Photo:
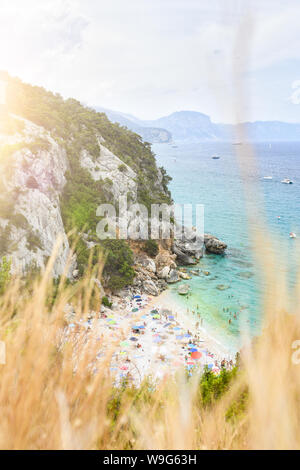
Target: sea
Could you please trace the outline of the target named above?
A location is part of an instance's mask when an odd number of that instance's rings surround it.
[[[253,144],[253,151],[249,146],[244,150],[242,145],[217,142],[183,143],[177,142],[170,144],[153,144],[152,149],[156,155],[159,166],[163,166],[172,178],[170,188],[174,202],[181,204],[204,204],[204,231],[216,236],[227,243],[228,248],[224,256],[205,254],[198,264],[186,270],[199,269],[199,276],[192,275],[191,280],[183,281],[189,284],[191,293],[186,297],[178,295],[178,283],[170,286],[170,296],[187,311],[197,315],[205,329],[230,349],[237,350],[241,347],[244,329],[253,337],[260,334],[263,320],[263,301],[265,289],[269,289],[269,295],[277,295],[276,286],[266,286],[261,272],[262,268],[253,251],[253,236],[263,223],[262,239],[267,253],[271,238],[273,250],[276,256],[276,271],[285,274],[290,301],[287,308],[292,312],[297,273],[300,265],[298,252],[300,243],[300,142],[266,142]],[[257,214],[250,218],[247,206],[249,202],[256,206]],[[294,184],[284,184],[280,182],[285,178],[291,179]],[[299,238],[289,238],[292,231]],[[237,157],[237,153],[243,155],[243,159]],[[220,156],[214,160],[212,156]]]

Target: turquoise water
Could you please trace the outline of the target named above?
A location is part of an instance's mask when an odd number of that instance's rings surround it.
[[[239,346],[241,329],[246,328],[254,335],[259,333],[262,319],[261,308],[261,297],[264,287],[259,275],[259,270],[252,257],[251,244],[248,228],[255,232],[262,210],[265,215],[264,220],[267,225],[266,231],[276,240],[277,266],[279,271],[288,267],[288,274],[291,292],[291,309],[293,309],[293,298],[292,291],[299,262],[296,251],[300,236],[300,143],[260,143],[256,145],[256,168],[246,172],[249,181],[258,185],[250,199],[260,193],[262,197],[259,201],[257,219],[253,219],[249,228],[244,198],[244,186],[241,179],[235,153],[237,147],[227,143],[215,143],[183,144],[178,143],[176,148],[167,144],[156,144],[152,146],[160,165],[164,166],[173,179],[170,185],[173,198],[176,203],[205,204],[205,232],[212,233],[223,240],[228,244],[227,254],[223,256],[207,255],[199,262],[200,274],[185,282],[189,283],[192,289],[188,298],[178,296],[176,286],[172,287],[173,294],[184,307],[199,312],[205,327],[213,334],[229,346],[235,348]],[[293,179],[294,185],[287,185],[280,183],[283,178]],[[298,240],[289,238],[290,231],[298,234]],[[221,157],[218,161],[210,158],[216,154]],[[273,180],[264,180],[262,176],[272,176]],[[204,275],[207,270],[210,274]]]

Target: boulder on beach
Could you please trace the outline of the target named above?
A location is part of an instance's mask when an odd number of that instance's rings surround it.
[[[190,273],[194,275],[199,276],[199,269],[195,269],[197,270],[190,270]]]
[[[146,256],[140,255],[136,255],[134,261],[135,265],[136,265],[143,268],[152,273],[155,273],[156,271],[156,265],[153,259],[150,258]]]
[[[173,253],[176,254],[176,262],[177,260],[178,264],[187,265],[191,265],[196,264],[196,263],[195,259],[191,256],[187,254],[175,244],[173,246]]]
[[[223,254],[227,248],[227,245],[216,237],[210,234],[205,234],[204,241],[205,247],[207,252],[215,254]]]
[[[170,267],[168,266],[164,266],[161,270],[157,271],[157,277],[160,279],[167,279],[169,275],[170,271]]]
[[[188,294],[189,290],[189,286],[186,284],[180,284],[182,285],[178,286],[178,292],[180,295],[184,295]]]
[[[166,280],[168,284],[169,283],[175,283],[179,281],[180,280],[179,275],[177,270],[173,269],[172,269],[169,274],[169,275]]]
[[[150,295],[156,296],[159,295],[159,291],[155,283],[151,280],[147,280],[143,282],[143,288],[144,292]]]
[[[182,279],[187,280],[191,279],[191,276],[185,272],[179,271],[179,275]]]

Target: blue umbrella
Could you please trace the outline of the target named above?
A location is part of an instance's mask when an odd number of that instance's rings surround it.
[[[189,334],[185,334],[184,337],[189,338],[192,336]]]
[[[189,346],[187,347],[191,348],[195,348],[197,346],[191,343],[187,345]]]
[[[134,337],[131,337],[130,340],[133,341],[138,341],[138,338]]]
[[[176,337],[177,340],[182,340],[183,339],[183,335],[179,335],[177,336]]]
[[[136,299],[140,299],[142,297],[139,295],[137,295],[132,298]]]
[[[174,331],[179,331],[182,329],[178,327],[174,327],[174,329],[173,327]]]
[[[210,369],[212,369],[214,366],[214,364],[208,364],[207,368],[208,367]]]
[[[164,328],[170,326],[171,324],[172,323],[168,323],[164,325]]]
[[[168,317],[170,320],[174,320],[174,316],[173,315],[169,315]]]
[[[196,352],[197,350],[197,348],[190,348],[190,352]]]

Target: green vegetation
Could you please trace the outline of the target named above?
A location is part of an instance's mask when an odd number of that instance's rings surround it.
[[[106,252],[106,263],[104,269],[104,275],[107,275],[109,279],[107,284],[114,292],[132,283],[135,273],[132,267],[133,263],[133,255],[132,251],[128,245],[124,240],[104,240],[103,245]]]
[[[235,367],[231,370],[227,370],[224,368],[222,368],[220,374],[216,375],[210,370],[206,367],[202,376],[201,377],[199,389],[201,403],[205,406],[211,405],[214,401],[219,399],[228,390],[230,385],[232,381],[236,376],[239,367]]]
[[[109,300],[107,296],[103,296],[102,299],[102,304],[106,307],[110,308],[112,307],[112,303]]]
[[[150,239],[146,241],[144,245],[144,250],[149,256],[154,257],[158,254],[159,250],[158,244],[156,240]]]
[[[51,93],[43,88],[29,85],[8,76],[2,78],[7,80],[7,111],[23,117],[46,129],[57,142],[65,149],[69,164],[69,170],[66,175],[67,183],[61,198],[61,207],[64,224],[67,232],[71,232],[75,228],[81,233],[85,233],[88,237],[78,242],[76,251],[81,275],[89,264],[90,252],[86,242],[92,241],[98,244],[107,251],[107,261],[104,272],[109,279],[108,284],[112,289],[116,290],[132,282],[134,275],[132,257],[132,253],[128,245],[123,241],[100,242],[96,236],[96,227],[99,220],[96,216],[96,209],[102,203],[112,201],[112,183],[109,179],[95,182],[88,171],[80,166],[80,155],[86,150],[95,161],[99,155],[101,136],[105,141],[105,146],[124,162],[118,168],[125,173],[127,164],[136,172],[138,189],[138,201],[145,204],[149,209],[152,203],[170,202],[171,198],[167,186],[169,179],[164,170],[157,168],[155,157],[149,143],[144,143],[140,136],[117,124],[111,123],[104,113],[99,113],[83,105],[74,99],[65,100],[58,94]],[[16,146],[20,148],[29,148],[33,153],[48,148],[48,142],[42,139],[30,144],[22,142]],[[98,263],[101,248],[93,250],[92,263]],[[38,182],[30,176],[26,184],[33,188],[38,187]],[[7,155],[13,153],[17,147],[5,149]],[[31,235],[30,247],[34,241]],[[75,240],[73,235],[70,242]]]
[[[127,168],[125,164],[120,164],[122,165],[119,165],[118,169],[120,169],[118,170],[122,172],[126,172],[126,170]]]
[[[10,280],[11,276],[10,274],[11,266],[11,261],[8,261],[6,257],[3,257],[1,262],[0,265],[0,295],[3,295],[5,291],[5,289]]]

